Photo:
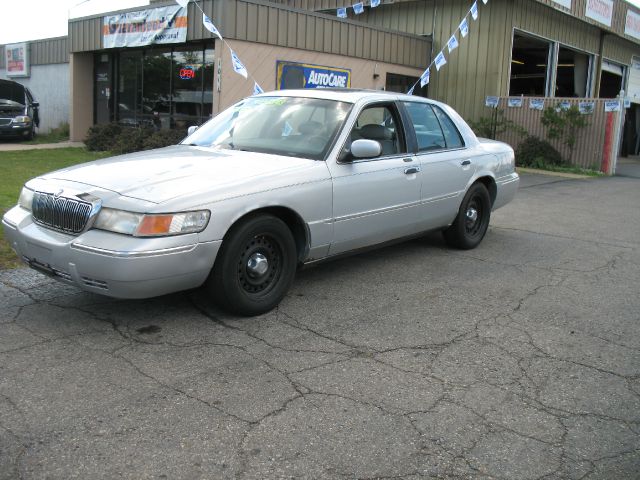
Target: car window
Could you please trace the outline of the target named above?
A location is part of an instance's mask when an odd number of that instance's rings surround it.
[[[366,139],[378,141],[382,148],[382,156],[398,154],[407,152],[404,143],[404,139],[398,128],[397,117],[393,108],[387,105],[378,105],[365,108],[360,114],[351,132],[351,141],[362,139]]]
[[[438,107],[434,105],[433,108],[439,121],[443,131],[445,137],[447,148],[460,148],[464,146],[463,140],[460,134],[452,120]]]
[[[419,151],[424,151],[444,149],[447,146],[444,135],[435,113],[429,104],[416,102],[403,102],[412,121],[417,139],[418,147]]]

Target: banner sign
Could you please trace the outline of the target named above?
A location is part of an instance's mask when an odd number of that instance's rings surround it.
[[[640,40],[640,15],[639,15],[631,10],[629,8],[627,11],[624,33],[639,40]]]
[[[153,44],[186,43],[187,33],[187,9],[178,5],[157,8],[108,16],[103,17],[103,47],[106,48],[143,46]]]
[[[607,112],[613,112],[620,111],[620,102],[617,100],[608,100],[604,102],[604,111]]]
[[[521,108],[523,104],[523,100],[521,96],[520,98],[509,98],[508,101],[508,107],[515,108]]]
[[[487,96],[485,100],[485,106],[492,108],[497,108],[499,103],[499,97],[495,96]]]
[[[585,15],[590,18],[609,27],[611,27],[614,5],[612,0],[587,0]]]
[[[5,48],[6,62],[6,75],[9,77],[29,77],[29,66],[28,43],[19,43],[17,44],[7,44]]]
[[[593,114],[595,107],[595,103],[591,101],[582,101],[584,102],[579,102],[579,112],[582,114]]]
[[[571,8],[572,0],[552,0],[553,2],[562,6],[570,10]]]
[[[284,61],[277,61],[276,66],[276,89],[281,90],[295,88],[351,88],[351,70],[344,68],[323,66]]]
[[[543,110],[544,108],[544,99],[530,99],[529,102],[529,108],[535,110]]]

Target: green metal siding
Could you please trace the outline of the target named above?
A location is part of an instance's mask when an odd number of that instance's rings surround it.
[[[29,61],[30,65],[41,65],[69,63],[69,37],[57,37],[55,38],[44,39],[27,42],[29,51]],[[5,45],[0,45],[0,69],[6,68],[5,50]]]
[[[633,55],[640,56],[640,48],[635,44],[624,39],[612,35],[608,35],[604,37],[603,57],[604,59],[611,60],[628,66],[631,62],[631,58]]]

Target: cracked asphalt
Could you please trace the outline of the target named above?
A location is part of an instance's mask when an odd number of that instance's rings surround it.
[[[299,271],[293,289],[277,310],[256,318],[233,318],[210,306],[200,292],[186,292],[144,301],[120,301],[81,292],[25,269],[0,272],[0,479],[158,479],[371,478],[638,479],[640,470],[640,179],[623,177],[579,180],[525,174],[517,200],[493,215],[490,230],[480,247],[469,252],[447,249],[438,234]]]

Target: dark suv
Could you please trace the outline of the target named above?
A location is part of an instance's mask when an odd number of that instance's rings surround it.
[[[18,83],[13,81],[0,79],[0,138],[5,137],[15,137],[29,139],[33,138],[35,131],[35,127],[39,126],[39,117],[38,113],[39,103],[35,101],[32,94],[29,89]]]

